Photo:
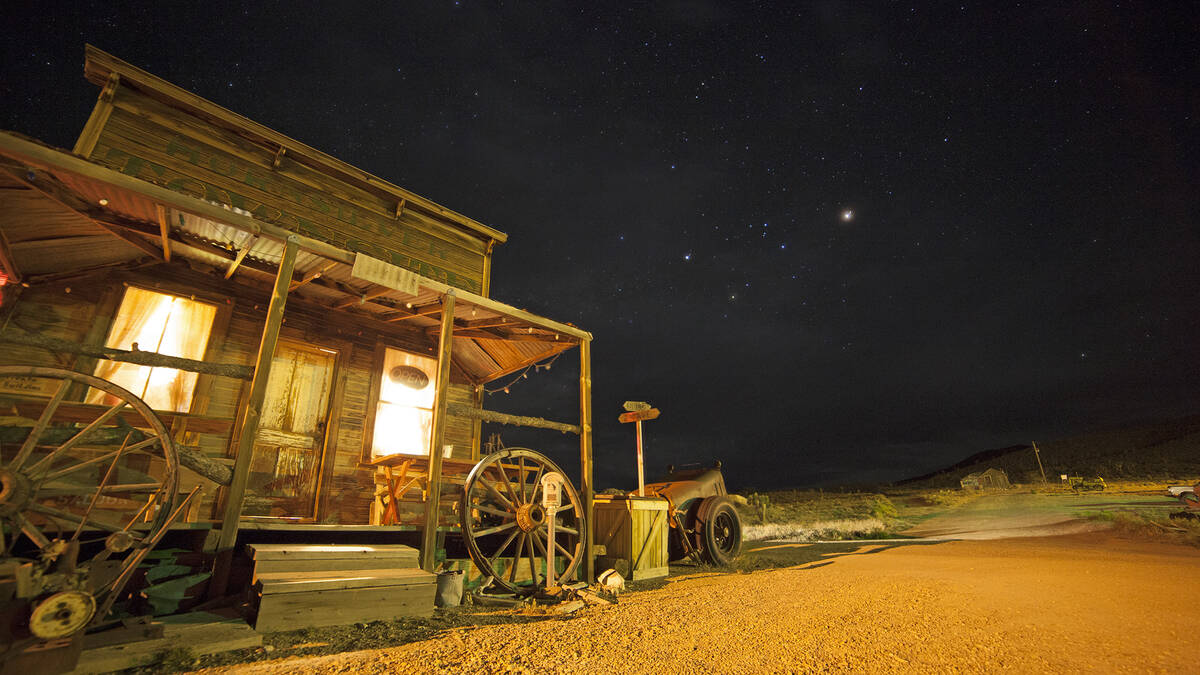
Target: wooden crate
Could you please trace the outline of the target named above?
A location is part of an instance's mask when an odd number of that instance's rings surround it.
[[[636,580],[658,578],[668,576],[668,538],[669,526],[667,518],[668,503],[663,499],[651,497],[596,495],[594,499],[594,543],[606,546],[608,558],[627,561],[630,570],[629,579]]]

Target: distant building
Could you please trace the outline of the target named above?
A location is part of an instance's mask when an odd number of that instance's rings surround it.
[[[962,478],[960,482],[962,489],[967,490],[998,489],[1009,489],[1011,484],[1007,475],[1002,469],[990,468],[981,472],[972,473]]]

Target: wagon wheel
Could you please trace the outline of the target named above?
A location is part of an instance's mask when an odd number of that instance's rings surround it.
[[[11,556],[36,557],[47,563],[86,565],[147,546],[168,521],[177,495],[178,473],[176,450],[166,427],[145,402],[127,390],[99,378],[61,369],[26,366],[0,366],[0,377],[21,377],[36,391],[54,390],[48,400],[18,402],[23,417],[37,418],[26,435],[18,431],[11,442],[0,443],[0,559]],[[105,573],[91,573],[92,593],[98,597],[110,591],[135,558],[128,554],[121,562],[105,565]],[[107,394],[101,406],[70,405],[68,410],[61,409],[64,397],[73,384],[90,386]]]
[[[529,592],[530,588],[521,589],[516,582],[526,583],[523,568],[527,566],[533,589],[545,587],[544,562],[549,544],[548,514],[541,504],[541,477],[549,472],[561,472],[556,465],[540,453],[525,448],[509,448],[484,457],[470,472],[465,482],[461,512],[462,530],[471,558],[482,574],[492,577],[496,584],[513,593]],[[563,572],[556,574],[556,579],[572,578],[582,558],[586,525],[580,497],[568,480],[563,487],[562,505],[556,512],[553,544],[557,568],[564,562]],[[495,564],[506,555],[513,558],[513,564],[498,571]]]

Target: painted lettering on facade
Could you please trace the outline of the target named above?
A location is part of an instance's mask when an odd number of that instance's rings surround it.
[[[477,293],[481,290],[481,282],[436,264],[449,258],[450,244],[395,222],[388,222],[360,211],[339,200],[330,199],[316,191],[298,190],[286,181],[265,173],[232,157],[219,155],[211,149],[195,147],[190,140],[175,135],[159,148],[166,157],[182,161],[229,179],[230,186],[221,186],[194,176],[186,175],[145,157],[139,157],[119,148],[98,146],[94,159],[127,174],[187,195],[247,211],[255,218],[313,238],[381,259],[443,283]],[[289,203],[343,225],[341,229],[362,232],[361,237],[330,229],[334,222],[322,223],[288,209]],[[279,202],[273,204],[250,195],[249,191],[255,191],[279,198]],[[395,245],[424,253],[419,256],[396,250]]]

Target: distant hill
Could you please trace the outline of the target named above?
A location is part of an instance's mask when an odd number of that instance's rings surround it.
[[[1161,422],[1143,424],[1121,429],[1093,433],[1056,440],[1037,441],[1048,482],[1057,483],[1061,474],[1103,477],[1107,479],[1196,480],[1200,475],[1200,415]],[[1013,482],[1030,483],[1040,481],[1037,462],[1031,445],[1021,445],[978,452],[953,465],[931,473],[900,481],[896,485],[919,487],[958,487],[960,478],[968,474],[994,467],[1005,470]]]

